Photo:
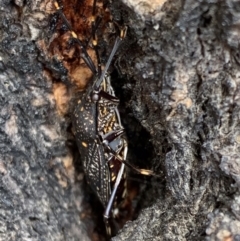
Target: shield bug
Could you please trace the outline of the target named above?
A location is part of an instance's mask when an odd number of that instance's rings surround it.
[[[126,35],[127,30],[126,26],[120,29],[120,35],[116,37],[115,41],[110,54],[107,60],[105,67],[102,69],[100,58],[98,51],[97,44],[96,30],[102,18],[95,19],[96,4],[96,0],[93,2],[92,21],[92,45],[96,53],[98,63],[96,67],[92,59],[88,53],[86,47],[73,30],[61,8],[56,1],[55,6],[65,24],[70,32],[72,37],[79,46],[81,50],[81,57],[92,72],[93,76],[81,98],[75,102],[72,117],[73,130],[82,159],[83,167],[87,181],[101,202],[105,209],[104,214],[104,218],[107,233],[110,237],[112,233],[110,222],[110,217],[114,216],[120,203],[127,196],[126,183],[126,178],[125,165],[144,175],[154,175],[153,171],[142,169],[138,169],[126,161],[127,157],[128,147],[118,108],[119,100],[116,96],[111,84],[111,80],[108,72],[114,56]]]

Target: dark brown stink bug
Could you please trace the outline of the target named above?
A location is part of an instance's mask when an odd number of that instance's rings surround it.
[[[97,51],[95,33],[97,24],[94,19],[92,24],[93,30],[93,35],[92,40],[98,61],[98,67],[97,69],[82,42],[77,35],[72,29],[70,25],[57,2],[55,2],[55,6],[65,24],[68,28],[73,38],[81,48],[81,56],[87,65],[91,70],[93,74],[93,80],[90,82],[81,99],[78,99],[74,107],[72,118],[72,122],[74,133],[80,154],[81,154],[83,166],[86,178],[89,184],[98,197],[105,209],[104,214],[104,219],[106,226],[107,234],[111,237],[111,226],[108,219],[113,216],[119,204],[126,196],[126,180],[125,165],[144,175],[153,175],[153,171],[142,169],[138,169],[126,162],[128,146],[118,109],[119,100],[115,95],[114,91],[111,85],[110,78],[108,74],[109,67],[115,54],[124,38],[125,37],[127,28],[121,29],[120,34],[116,39],[110,55],[103,70],[100,63],[99,55]],[[94,1],[93,12],[96,5],[96,1]]]

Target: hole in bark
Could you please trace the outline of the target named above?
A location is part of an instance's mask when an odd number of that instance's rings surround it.
[[[125,129],[128,141],[128,152],[127,161],[139,168],[146,169],[152,169],[152,165],[155,154],[153,145],[151,141],[151,136],[150,134],[133,115],[132,110],[130,103],[133,93],[133,89],[130,88],[134,86],[134,83],[129,85],[130,80],[126,78],[119,76],[117,71],[113,71],[112,76],[112,84],[114,88],[116,96],[120,99],[120,103],[119,107],[122,123]],[[132,219],[136,219],[138,215],[142,208],[152,204],[150,199],[148,204],[143,200],[148,192],[148,188],[154,184],[151,177],[138,174],[134,171],[128,168],[128,174],[129,196],[133,197],[132,202],[133,208],[133,212]]]

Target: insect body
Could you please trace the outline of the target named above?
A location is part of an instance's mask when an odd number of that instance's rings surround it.
[[[76,33],[72,30],[70,25],[57,2],[54,3],[64,22],[70,31],[72,36],[81,48],[81,56],[93,74],[93,80],[89,85],[81,99],[78,99],[75,105],[72,117],[72,121],[74,133],[82,160],[84,170],[87,181],[94,191],[105,208],[104,216],[107,232],[110,237],[111,231],[109,222],[109,218],[113,215],[113,211],[126,196],[126,184],[125,165],[129,166],[139,173],[147,175],[153,175],[153,172],[145,169],[137,169],[126,161],[128,148],[127,141],[125,137],[118,108],[119,101],[115,94],[110,82],[110,78],[107,72],[114,56],[126,34],[126,28],[121,29],[120,36],[117,37],[107,62],[103,70],[102,69],[100,63],[98,63],[98,70],[95,66],[92,60],[86,50],[81,40],[78,38]],[[93,22],[93,43],[98,61],[100,60],[97,50],[95,37],[96,24]]]
[[[127,144],[124,133],[117,107],[118,101],[110,84],[110,79],[107,75],[101,84],[99,93],[92,91],[91,85],[85,93],[83,98],[77,102],[72,118],[74,131],[80,153],[81,153],[84,169],[87,179],[92,188],[104,206],[107,207],[112,189],[117,177],[116,175],[120,170],[114,170],[116,161],[118,162],[116,166],[120,166],[121,173],[121,177],[124,171],[124,164],[120,161],[126,159],[127,151]],[[111,100],[107,99],[106,96],[111,97]]]
[[[81,153],[84,170],[88,182],[106,209],[104,215],[105,216],[108,235],[111,231],[108,222],[112,205],[116,207],[122,199],[124,199],[126,194],[124,174],[124,164],[121,160],[126,160],[127,152],[127,142],[124,136],[124,133],[119,113],[117,107],[119,101],[116,97],[110,83],[110,78],[107,74],[100,85],[100,89],[96,91],[90,86],[85,93],[83,98],[77,102],[72,118],[74,131],[80,153]],[[115,194],[118,190],[118,195]]]

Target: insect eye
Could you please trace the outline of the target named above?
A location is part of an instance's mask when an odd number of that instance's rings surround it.
[[[100,98],[100,97],[98,92],[93,92],[92,95],[92,100],[93,102],[97,102]]]

